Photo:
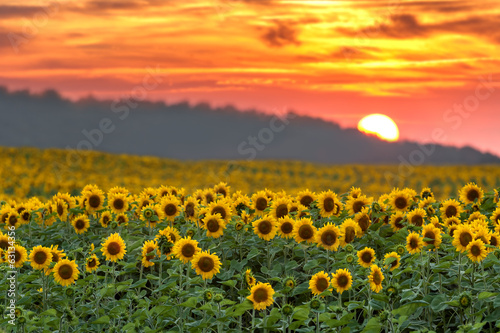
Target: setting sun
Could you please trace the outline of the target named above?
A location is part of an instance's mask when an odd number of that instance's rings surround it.
[[[377,135],[381,139],[388,141],[397,141],[399,137],[399,132],[398,128],[396,124],[392,119],[385,115],[379,114],[372,114],[365,117],[359,121],[358,126],[358,130],[364,133]]]

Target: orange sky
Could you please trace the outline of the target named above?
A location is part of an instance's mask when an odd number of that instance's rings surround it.
[[[147,67],[158,68],[169,78],[160,87],[148,93],[148,99],[170,102],[181,100],[206,101],[214,105],[232,104],[241,108],[256,108],[270,112],[290,109],[337,122],[346,127],[354,127],[363,116],[372,113],[385,113],[396,121],[403,139],[431,142],[436,128],[444,133],[435,141],[448,144],[468,145],[500,155],[500,7],[500,1],[438,1],[358,0],[354,1],[274,0],[139,0],[117,1],[58,0],[43,8],[38,1],[0,0],[0,84],[11,89],[27,88],[37,92],[51,87],[72,98],[93,95],[100,98],[117,98],[129,92],[145,78]]]

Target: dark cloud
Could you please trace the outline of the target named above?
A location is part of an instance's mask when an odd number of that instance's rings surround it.
[[[288,45],[300,45],[300,41],[298,39],[298,29],[296,24],[288,22],[282,21],[276,21],[274,26],[267,28],[265,32],[261,35],[261,39],[268,45],[272,47],[282,47]]]
[[[437,33],[454,33],[464,35],[473,35],[486,38],[491,39],[497,42],[500,41],[500,15],[476,16],[471,16],[467,18],[431,23],[422,24],[415,15],[409,14],[391,15],[386,22],[370,26],[357,30],[343,28],[339,28],[338,31],[345,35],[361,38],[383,38],[406,39],[427,36]]]
[[[38,13],[45,13],[45,8],[40,6],[27,6],[7,5],[0,5],[0,18],[13,18],[26,17],[30,17]]]

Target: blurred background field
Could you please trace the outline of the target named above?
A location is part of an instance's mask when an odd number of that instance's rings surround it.
[[[166,185],[185,189],[186,193],[192,193],[197,189],[212,187],[220,182],[227,182],[233,191],[240,191],[249,194],[265,188],[275,191],[284,190],[293,195],[304,188],[317,192],[329,189],[341,194],[345,193],[353,186],[361,188],[366,195],[375,196],[390,192],[394,187],[409,187],[419,191],[425,187],[430,187],[438,199],[457,196],[458,190],[467,182],[474,182],[486,190],[500,187],[500,165],[464,166],[429,166],[389,165],[329,165],[290,161],[179,161],[156,157],[125,155],[117,155],[92,151],[88,152],[55,149],[13,148],[0,147],[0,200],[20,200],[34,196],[47,199],[58,192],[67,192],[76,196],[86,184],[95,184],[106,191],[115,186],[124,186],[135,194],[147,187],[155,187]]]

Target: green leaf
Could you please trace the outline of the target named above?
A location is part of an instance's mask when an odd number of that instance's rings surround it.
[[[370,319],[365,327],[362,332],[363,333],[378,333],[381,331],[382,325],[380,322],[379,318],[378,318],[375,317]]]
[[[249,300],[247,299],[242,303],[234,306],[226,310],[226,315],[233,317],[237,317],[242,315],[243,314],[248,310],[253,309],[253,303]]]
[[[307,264],[303,266],[305,267],[303,267],[304,271],[308,271],[318,266],[318,260],[314,260],[307,262]]]
[[[180,304],[180,306],[194,308],[196,308],[196,306],[198,302],[198,297],[189,297],[188,300]]]
[[[96,320],[91,323],[93,324],[109,324],[110,320],[110,317],[106,315],[104,316],[103,316]]]
[[[159,277],[151,274],[149,274],[146,276],[148,280],[159,280]]]
[[[257,256],[258,254],[259,256],[259,251],[258,249],[254,247],[248,254],[247,256],[247,260],[249,260]]]
[[[428,303],[424,301],[414,301],[412,302],[404,305],[399,308],[392,311],[393,315],[408,315],[408,316],[414,313],[417,308],[428,305]]]
[[[221,283],[221,284],[231,287],[235,287],[237,283],[237,281],[233,280],[228,280]]]
[[[55,316],[57,315],[57,311],[54,309],[51,309],[47,310],[43,312],[39,315],[40,317],[49,316]]]
[[[478,295],[478,299],[481,300],[492,297],[498,295],[498,293],[488,292],[482,292]]]
[[[435,312],[439,312],[442,311],[448,307],[448,304],[446,304],[446,300],[449,298],[444,295],[445,294],[439,294],[441,295],[436,295],[432,300],[430,305],[431,309]]]
[[[309,316],[310,310],[308,305],[303,305],[295,308],[295,311],[292,317],[292,319],[301,320],[306,320]]]
[[[146,279],[142,279],[138,281],[137,281],[129,287],[132,288],[141,288],[146,286],[148,280]]]

